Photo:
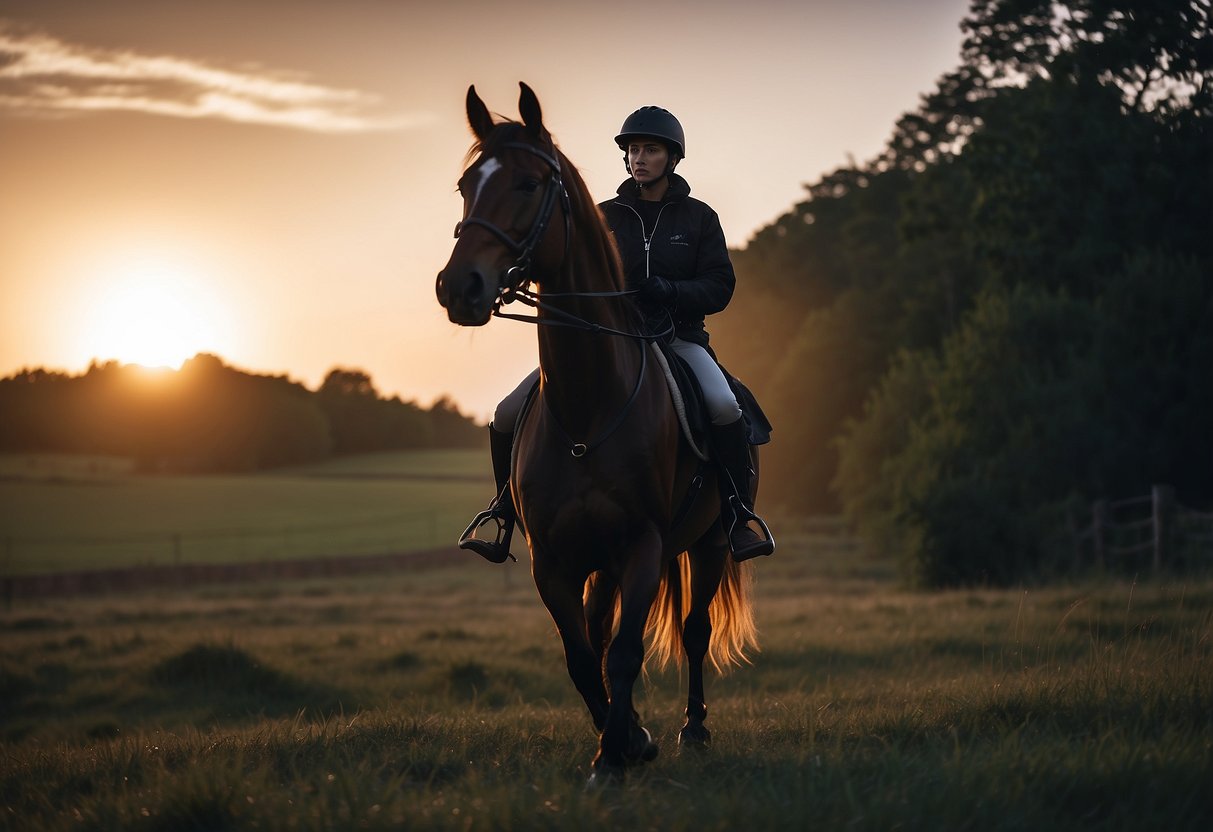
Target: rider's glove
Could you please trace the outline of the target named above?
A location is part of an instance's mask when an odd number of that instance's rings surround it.
[[[674,306],[677,300],[677,289],[675,284],[664,277],[653,275],[640,285],[639,290],[642,297],[648,300],[667,306]]]

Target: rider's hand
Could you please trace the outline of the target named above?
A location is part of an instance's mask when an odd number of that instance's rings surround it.
[[[664,277],[653,275],[640,285],[639,290],[642,297],[648,300],[672,307],[677,299],[677,289],[674,283]]]

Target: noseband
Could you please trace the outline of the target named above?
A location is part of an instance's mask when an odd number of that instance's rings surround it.
[[[456,224],[454,237],[459,238],[463,230],[470,225],[482,226],[505,244],[516,256],[515,262],[502,275],[499,282],[499,290],[504,294],[514,291],[527,282],[533,252],[546,233],[558,196],[561,198],[565,224],[564,251],[562,262],[567,259],[571,238],[571,211],[569,193],[563,182],[559,157],[522,142],[505,142],[500,148],[524,150],[542,159],[551,170],[537,215],[527,235],[520,240],[514,240],[508,233],[492,222],[481,217],[471,216]]]

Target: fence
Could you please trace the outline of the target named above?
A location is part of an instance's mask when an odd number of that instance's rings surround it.
[[[1176,500],[1174,489],[1166,485],[1153,485],[1150,494],[1115,501],[1101,500],[1092,504],[1090,527],[1075,530],[1075,566],[1078,571],[1086,566],[1088,550],[1095,567],[1100,570],[1113,568],[1149,566],[1154,573],[1166,568],[1213,564],[1213,513],[1187,508]]]

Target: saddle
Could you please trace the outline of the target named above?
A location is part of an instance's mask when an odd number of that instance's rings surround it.
[[[667,383],[686,438],[701,460],[707,457],[702,450],[709,445],[707,440],[710,421],[701,388],[690,366],[665,342],[652,342],[653,349],[657,352],[658,359],[666,373]],[[772,426],[752,392],[720,363],[709,347],[708,351],[720,366],[742,410],[749,444],[756,447],[771,441]]]
[[[651,341],[650,345],[665,375],[672,401],[685,437],[697,456],[705,462],[708,458],[710,420],[701,387],[688,364],[665,342]],[[709,346],[707,351],[720,366],[741,408],[750,446],[760,446],[770,442],[773,428],[752,391],[721,364]],[[533,404],[539,385],[537,380],[527,393],[514,425],[514,433],[520,430]]]

